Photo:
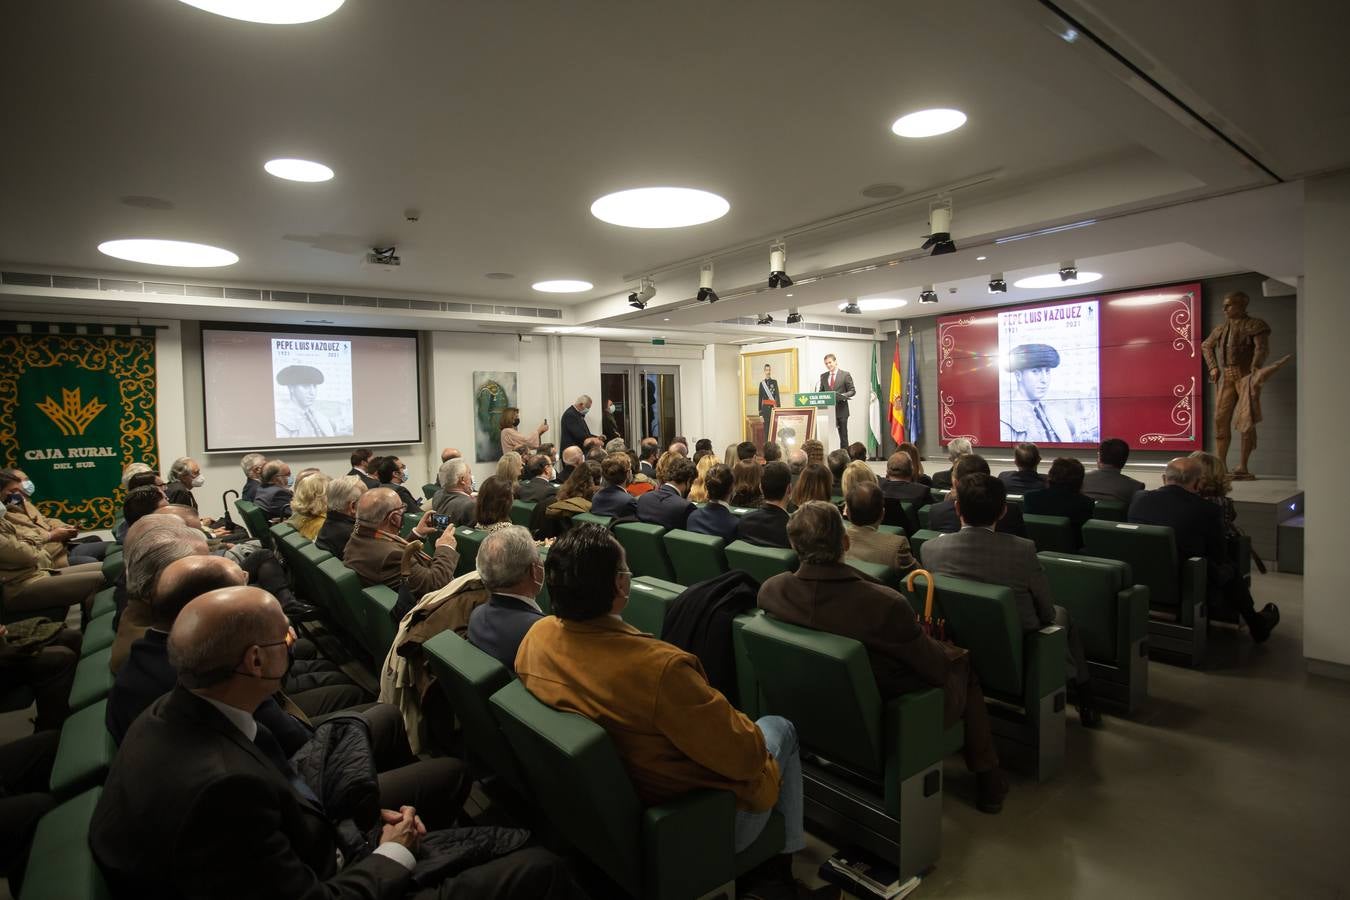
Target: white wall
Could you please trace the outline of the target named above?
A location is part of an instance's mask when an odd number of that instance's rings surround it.
[[[1345,252],[1345,241],[1350,232],[1350,172],[1308,180],[1305,187],[1304,279],[1301,286],[1298,325],[1300,331],[1299,400],[1301,432],[1299,443],[1299,482],[1305,489],[1304,652],[1313,670],[1350,678],[1350,604],[1344,600],[1350,579],[1350,557],[1346,553],[1346,509],[1350,507],[1350,482],[1345,477],[1345,448],[1350,445],[1350,419],[1347,415],[1344,382],[1347,337],[1350,333],[1350,307],[1345,300],[1345,286],[1350,283],[1350,259]]]
[[[704,350],[703,386],[704,429],[697,436],[710,438],[714,448],[721,448],[741,440],[743,419],[740,398],[741,373],[740,368],[740,348],[734,345],[720,344],[708,344]],[[686,434],[692,439],[696,439],[693,434]]]
[[[830,337],[807,337],[807,350],[799,360],[801,386],[815,389],[819,383],[819,376],[825,372],[824,356],[833,352],[840,368],[851,373],[856,391],[855,397],[849,401],[849,443],[856,441],[866,444],[868,425],[868,407],[872,395],[871,384],[871,357],[874,341],[840,340]],[[833,433],[822,437],[828,449],[834,449],[839,438]]]

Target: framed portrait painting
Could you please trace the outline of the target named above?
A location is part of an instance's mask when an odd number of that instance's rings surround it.
[[[744,439],[755,441],[758,446],[763,439],[755,433],[757,426],[754,421],[757,417],[763,422],[762,434],[767,438],[770,428],[770,415],[774,408],[789,404],[798,387],[797,351],[794,347],[777,350],[741,353],[742,415],[746,423]]]
[[[768,440],[779,444],[785,455],[792,450],[799,449],[804,442],[815,437],[816,419],[817,410],[813,408],[777,408],[772,411]]]

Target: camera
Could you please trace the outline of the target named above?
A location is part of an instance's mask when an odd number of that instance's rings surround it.
[[[443,514],[433,513],[430,520],[436,529],[443,530],[450,526],[450,519],[449,515]]]

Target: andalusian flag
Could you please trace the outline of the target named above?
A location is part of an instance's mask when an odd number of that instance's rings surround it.
[[[898,445],[905,441],[905,412],[902,400],[902,391],[899,350],[899,333],[897,332],[890,376],[888,400],[889,416],[889,428],[893,441]]]
[[[869,458],[875,458],[879,455],[880,441],[880,424],[881,420],[879,400],[881,392],[879,380],[879,352],[877,343],[873,342],[871,365],[871,393],[869,403],[869,426],[867,440],[867,449]]]

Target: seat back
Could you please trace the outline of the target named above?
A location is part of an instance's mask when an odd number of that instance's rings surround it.
[[[325,610],[344,628],[353,627],[351,616],[341,603],[340,599],[320,576],[319,565],[334,557],[314,544],[304,540],[302,535],[288,536],[286,540],[292,542],[294,569],[302,591],[301,596],[308,602]]]
[[[1021,701],[1024,686],[1023,659],[1024,638],[1016,602],[1011,588],[948,576],[935,576],[934,617],[945,619],[948,638],[968,650],[984,690],[1005,700]],[[910,600],[915,609],[923,609],[922,593],[926,588],[921,579],[915,582],[916,593]]]
[[[740,633],[766,706],[759,713],[784,716],[793,722],[803,746],[819,755],[875,777],[884,774],[882,703],[865,649],[859,641],[782,622],[766,615],[746,619]]]
[[[89,830],[94,812],[102,793],[102,787],[93,787],[48,812],[39,822],[32,843],[19,900],[108,900],[111,896],[89,846]]]
[[[269,526],[268,531],[272,535],[274,543],[284,536],[297,532],[293,526],[286,522],[279,522]]]
[[[798,564],[797,554],[793,550],[773,547],[764,547],[751,544],[745,541],[737,540],[725,547],[729,569],[744,571],[761,584],[776,573],[796,571]]]
[[[124,555],[120,548],[118,550],[108,552],[103,561],[102,569],[106,584],[110,586],[115,584],[122,574],[124,567]]]
[[[102,700],[71,714],[62,725],[57,751],[51,768],[50,785],[52,793],[61,798],[66,798],[86,789],[102,783],[116,751],[116,747],[106,725],[107,701]]]
[[[495,717],[515,751],[534,799],[558,830],[632,896],[642,895],[643,851],[640,840],[641,805],[614,746],[604,729],[582,715],[555,710],[540,702],[517,679],[500,689],[490,698]]]
[[[854,559],[847,559],[847,563],[852,567],[887,586],[899,591],[900,581],[900,573],[895,568],[876,563]]]
[[[393,611],[398,601],[398,592],[383,584],[364,588],[362,592],[363,624],[362,642],[378,664],[385,659],[396,638],[398,625],[393,618]]]
[[[1127,506],[1124,501],[1116,500],[1105,500],[1099,499],[1094,502],[1093,518],[1114,521],[1125,521],[1127,514]]]
[[[520,795],[526,795],[526,785],[518,761],[495,716],[490,701],[493,694],[514,680],[514,676],[495,659],[472,645],[453,631],[446,629],[422,644],[427,664],[460,724],[466,751],[472,764],[498,774]]]
[[[534,511],[537,504],[532,501],[526,501],[517,499],[513,501],[510,516],[513,523],[527,528],[530,527],[531,522]]]
[[[1119,612],[1120,592],[1128,586],[1124,581],[1129,567],[1119,561],[1042,551],[1038,556],[1047,575],[1052,594],[1069,612],[1081,637],[1085,654],[1089,659],[1121,666],[1125,661],[1118,658],[1120,649]]]
[[[459,559],[455,573],[456,577],[475,570],[477,550],[486,537],[488,532],[466,526],[455,528],[456,548],[459,554]]]
[[[1039,551],[1050,551],[1072,553],[1078,551],[1077,542],[1070,518],[1063,516],[1024,514],[1023,518],[1029,535]]]
[[[940,532],[935,531],[924,528],[917,531],[909,537],[911,551],[913,556],[917,559],[921,558],[920,555],[921,548],[924,542],[940,536]]]
[[[633,577],[628,603],[621,615],[624,621],[644,632],[661,637],[666,613],[675,600],[685,590],[682,585],[648,576]]]
[[[435,494],[438,489],[438,485],[435,483],[430,483],[422,485],[422,491],[425,499],[431,499]]]
[[[368,626],[366,620],[366,607],[362,584],[358,576],[339,559],[331,557],[318,564],[319,580],[335,609],[335,616],[348,631],[351,638],[361,647],[368,647]]]
[[[920,526],[918,515],[918,507],[914,502],[901,500],[897,498],[887,497],[884,501],[884,509],[883,524],[901,527],[906,535],[910,535],[919,530]]]
[[[609,529],[613,521],[614,517],[597,515],[588,512],[577,514],[571,518],[574,525],[587,523],[599,525],[604,528]]]
[[[916,513],[920,530],[928,529],[930,522],[930,515],[929,517],[930,508],[929,504],[919,508]]]
[[[1093,519],[1083,525],[1083,555],[1118,560],[1128,564],[1134,577],[1134,582],[1148,587],[1150,592],[1150,605],[1174,610],[1181,606],[1178,559],[1172,527],[1115,522]]]
[[[665,548],[664,537],[667,529],[662,526],[650,523],[628,522],[613,527],[613,534],[625,550],[629,569],[637,575],[647,576],[667,581],[674,581],[675,573]]]
[[[692,532],[681,529],[671,529],[664,534],[665,547],[674,571],[674,581],[687,586],[718,577],[728,571],[728,565],[723,537]]]
[[[264,548],[272,549],[273,545],[266,515],[253,502],[241,498],[235,500],[235,505],[246,528],[252,537],[260,542]]]

